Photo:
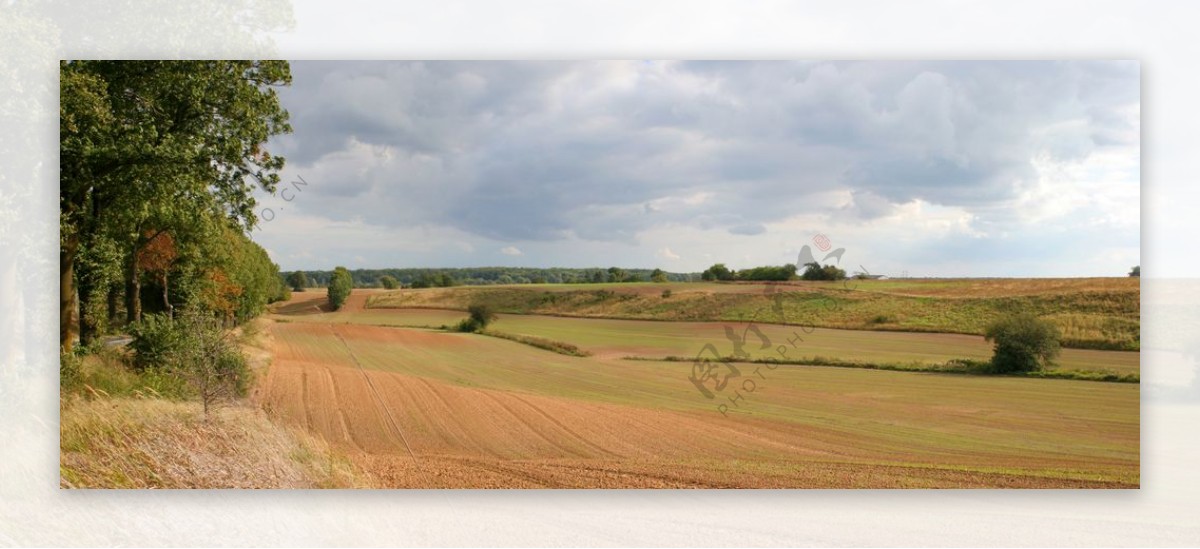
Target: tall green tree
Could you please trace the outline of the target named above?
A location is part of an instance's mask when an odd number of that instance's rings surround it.
[[[353,281],[350,273],[345,267],[339,266],[335,268],[328,287],[328,297],[331,307],[335,310],[340,309],[351,292],[353,285]]]
[[[246,231],[256,225],[254,187],[274,193],[284,160],[263,149],[270,136],[290,131],[287,112],[280,106],[275,87],[290,84],[290,66],[284,61],[63,61],[60,66],[60,343],[65,351],[70,348],[73,311],[79,297],[81,339],[86,343],[93,321],[87,318],[95,288],[78,286],[102,278],[91,272],[102,267],[80,260],[92,250],[103,250],[113,240],[132,266],[125,279],[137,286],[136,253],[150,240],[147,236],[198,216],[218,215]],[[137,288],[125,288],[128,314],[137,315]],[[129,210],[133,204],[143,205],[145,210]]]

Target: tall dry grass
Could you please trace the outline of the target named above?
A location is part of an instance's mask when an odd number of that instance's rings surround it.
[[[349,488],[369,485],[369,479],[328,444],[307,434],[273,424],[260,409],[239,405],[220,407],[205,419],[198,402],[182,402],[153,398],[86,398],[69,395],[61,406],[60,486],[70,488]]]

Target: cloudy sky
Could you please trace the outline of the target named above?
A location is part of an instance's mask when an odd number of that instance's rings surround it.
[[[657,267],[676,272],[699,271],[718,261],[735,268],[795,262],[800,249],[820,233],[845,250],[842,267],[899,276],[1121,276],[1139,262],[1140,70],[1137,62],[293,62],[293,86],[280,91],[295,133],[275,139],[270,149],[288,158],[280,195],[261,197],[263,222],[253,235],[283,268],[520,266]]]

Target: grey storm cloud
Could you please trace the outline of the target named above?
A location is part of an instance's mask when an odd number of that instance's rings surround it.
[[[1080,158],[1105,147],[1136,143],[1138,129],[1128,112],[1139,104],[1139,65],[1122,62],[386,62],[295,62],[293,86],[280,91],[296,132],[273,143],[295,171],[321,184],[312,186],[322,215],[335,220],[358,218],[383,226],[441,225],[499,241],[579,239],[634,242],[641,231],[666,224],[721,229],[737,235],[762,234],[767,224],[798,214],[829,210],[829,204],[815,198],[831,191],[846,192],[850,213],[865,220],[878,217],[911,200],[981,210],[1010,199],[1037,174],[1031,162],[1041,154],[1058,159]]]

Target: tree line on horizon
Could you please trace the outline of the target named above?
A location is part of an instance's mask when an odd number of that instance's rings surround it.
[[[661,269],[583,268],[477,267],[471,268],[414,268],[354,269],[348,271],[354,287],[373,287],[388,288],[390,283],[397,287],[418,288],[441,287],[464,285],[613,283],[636,282],[687,282],[700,280],[700,273],[670,273]],[[300,270],[289,273],[287,279],[289,286],[294,290],[328,287],[335,270]]]
[[[672,273],[661,269],[587,268],[538,268],[516,267],[348,269],[340,267],[334,270],[300,270],[289,272],[286,282],[293,291],[302,291],[308,288],[327,288],[337,270],[345,270],[353,288],[427,288],[465,285],[528,284],[570,284],[648,282],[746,281],[829,280],[840,280],[846,278],[846,271],[831,265],[809,264],[798,274],[796,265],[762,266],[735,271],[719,263],[700,273]]]

